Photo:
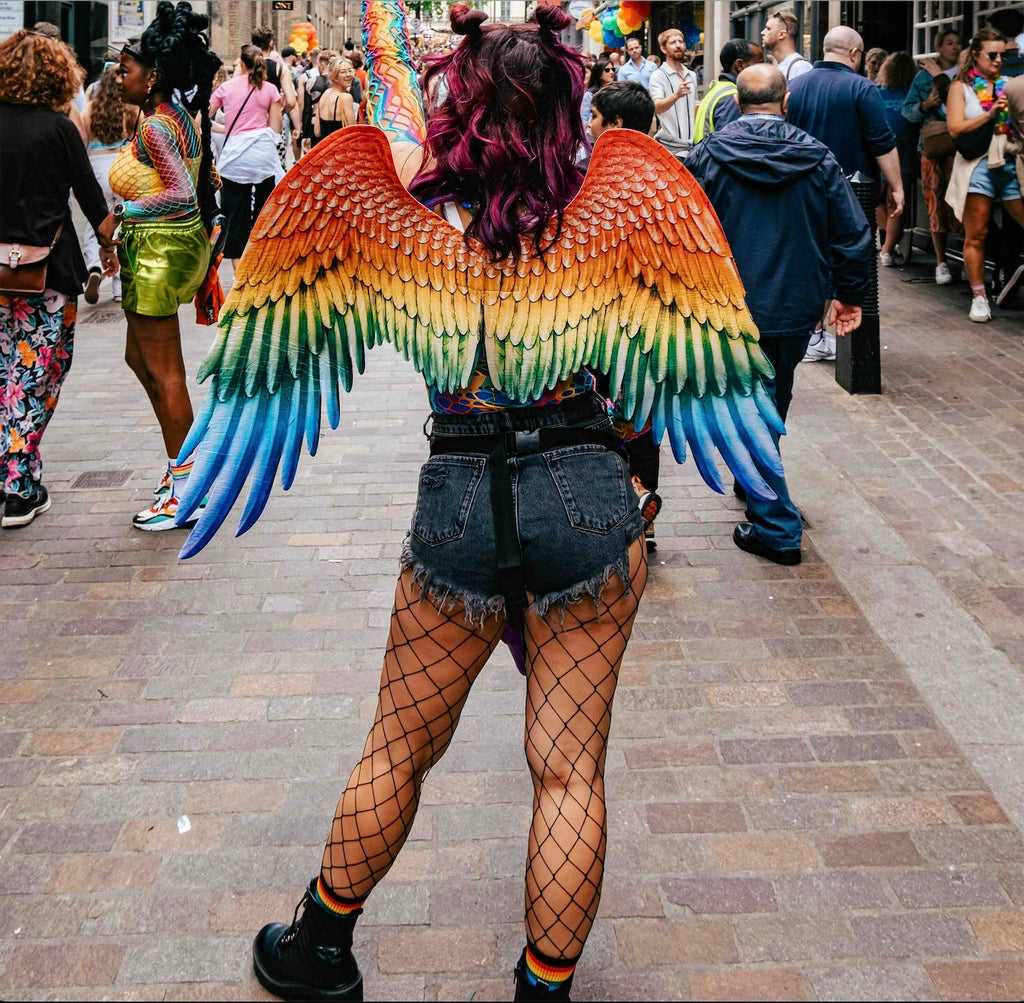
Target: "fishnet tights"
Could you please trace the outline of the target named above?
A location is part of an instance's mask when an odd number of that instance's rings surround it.
[[[617,579],[607,586],[598,604],[589,599],[568,609],[560,626],[554,612],[546,620],[528,612],[525,623],[528,676],[526,710],[526,754],[534,784],[534,817],[530,832],[526,882],[526,935],[542,954],[554,959],[579,957],[599,904],[606,836],[603,774],[612,703],[619,669],[647,577],[646,554],[640,540],[630,550],[630,588]],[[449,745],[471,687],[502,635],[504,616],[488,618],[482,629],[469,625],[459,608],[445,613],[421,599],[408,571],[398,581],[375,719],[359,763],[341,797],[323,858],[322,877],[334,893],[343,899],[362,900],[388,871],[412,828],[424,776]]]

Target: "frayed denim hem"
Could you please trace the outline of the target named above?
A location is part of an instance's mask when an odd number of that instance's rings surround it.
[[[421,590],[421,601],[427,599],[446,616],[461,610],[471,626],[481,629],[488,617],[505,614],[505,598],[500,595],[486,595],[473,593],[456,584],[445,581],[414,555],[407,535],[404,542],[400,562],[402,571],[411,571],[414,584]],[[643,537],[644,525],[641,520],[637,531],[627,536],[624,550],[619,558],[605,566],[601,573],[567,588],[534,598],[528,608],[546,619],[552,612],[557,616],[557,629],[564,629],[564,615],[568,608],[589,599],[594,600],[599,620],[601,614],[600,601],[601,593],[614,576],[618,576],[628,591],[631,587],[629,572],[629,549],[636,540]]]

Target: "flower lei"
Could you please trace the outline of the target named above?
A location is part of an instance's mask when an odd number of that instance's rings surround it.
[[[979,74],[977,70],[972,69],[969,74],[971,85],[977,96],[982,109],[987,113],[993,105],[1003,94],[1007,79],[1001,75],[991,82]],[[1000,110],[994,121],[994,133],[999,134],[1010,134],[1013,130],[1008,111],[1006,108]]]

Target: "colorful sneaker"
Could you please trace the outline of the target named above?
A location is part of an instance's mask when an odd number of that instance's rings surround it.
[[[153,491],[153,495],[154,499],[159,500],[165,495],[171,492],[173,484],[173,479],[169,462],[160,480]]]
[[[133,526],[137,529],[144,531],[164,531],[179,528],[189,528],[197,522],[206,504],[205,499],[189,519],[179,526],[175,521],[178,508],[178,498],[170,491],[163,496],[157,499],[151,507],[135,515],[133,519]]]
[[[27,525],[33,521],[35,517],[49,510],[52,503],[45,487],[40,484],[36,493],[32,498],[26,498],[12,494],[5,497],[3,514],[0,524],[4,528],[15,528]]]

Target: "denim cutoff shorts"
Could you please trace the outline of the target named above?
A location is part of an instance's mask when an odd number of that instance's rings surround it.
[[[972,171],[968,188],[968,194],[980,194],[997,201],[1011,201],[1023,198],[1015,169],[1013,157],[1007,157],[1006,163],[1000,168],[990,169],[984,159],[979,162]]]
[[[590,443],[507,457],[529,606],[542,616],[588,597],[596,598],[614,574],[629,584],[629,546],[642,535],[644,526],[622,453]],[[479,623],[488,615],[504,612],[505,602],[497,572],[495,530],[487,456],[480,453],[445,452],[431,457],[421,468],[412,526],[403,548],[402,568],[411,569],[425,596],[441,610],[461,604],[469,621]],[[510,431],[524,432],[557,427],[609,431],[612,425],[597,394],[587,394],[561,404],[454,416],[433,414],[431,437],[484,436]]]

